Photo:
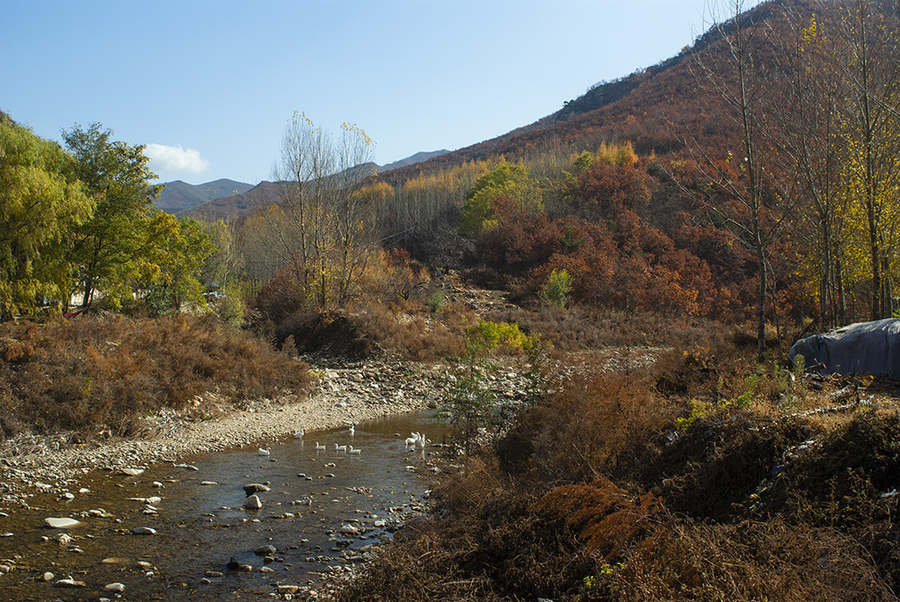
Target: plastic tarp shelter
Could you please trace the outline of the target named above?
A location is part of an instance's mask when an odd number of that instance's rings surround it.
[[[900,319],[885,319],[876,321],[857,323],[820,335],[815,335],[798,340],[790,349],[789,358],[793,364],[797,355],[803,356],[807,368],[819,366],[818,371],[823,374],[839,373],[848,375],[863,374],[900,378]]]

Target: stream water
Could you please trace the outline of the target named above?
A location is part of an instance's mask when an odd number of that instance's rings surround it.
[[[366,546],[389,538],[403,520],[421,508],[432,473],[429,450],[408,450],[404,440],[413,431],[423,432],[434,442],[443,441],[443,426],[430,414],[409,414],[360,423],[352,437],[346,427],[263,443],[270,455],[259,455],[260,445],[181,459],[182,464],[158,463],[136,477],[97,470],[70,491],[76,496],[68,501],[43,493],[31,498],[29,509],[14,510],[0,520],[0,564],[14,560],[11,571],[0,576],[0,600],[160,599],[164,600],[265,599],[281,585],[316,586],[322,574],[359,562]],[[257,494],[263,505],[259,510],[244,509],[244,484],[263,483],[270,489]],[[70,529],[50,529],[43,524],[46,517],[74,517],[84,524]],[[85,585],[70,589],[53,585],[66,576]],[[360,448],[359,455],[335,450],[335,443]],[[276,552],[267,558],[255,552],[262,546],[273,546]],[[110,583],[124,584],[124,594],[103,590]],[[134,528],[150,527],[156,534],[137,535]],[[236,571],[227,566],[232,559],[238,565],[247,565]],[[53,573],[53,579],[43,581],[45,572]],[[317,442],[327,449],[316,449]]]

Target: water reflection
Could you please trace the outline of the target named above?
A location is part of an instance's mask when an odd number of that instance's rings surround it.
[[[124,583],[126,599],[243,599],[273,592],[277,584],[304,585],[318,579],[318,574],[355,561],[365,546],[391,536],[392,526],[419,507],[430,481],[430,450],[409,450],[404,442],[413,430],[422,432],[435,443],[443,440],[443,427],[429,414],[412,414],[359,423],[352,435],[346,427],[263,443],[270,455],[259,455],[260,444],[237,450],[186,458],[183,465],[159,464],[134,477],[99,472],[91,474],[79,486],[91,490],[66,503],[49,497],[35,498],[32,509],[0,519],[0,531],[14,531],[14,536],[0,540],[3,558],[19,555],[14,571],[0,577],[5,599],[97,599],[108,582]],[[40,527],[47,516],[79,516],[93,510],[83,526],[69,531],[72,542],[46,541],[61,532]],[[84,589],[62,590],[37,580],[46,571],[85,582]],[[244,509],[244,486],[250,483],[264,484],[269,490],[257,493],[263,505],[259,510]],[[251,565],[251,572],[228,570],[227,564],[232,557],[237,564]],[[267,544],[277,551],[267,559],[254,552]],[[135,526],[156,529],[156,535],[133,535]],[[334,444],[348,446],[347,451],[337,451]],[[349,445],[361,451],[350,455]]]

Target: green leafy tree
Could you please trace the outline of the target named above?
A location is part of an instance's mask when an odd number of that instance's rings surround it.
[[[218,220],[214,222],[200,222],[200,226],[207,235],[211,244],[216,248],[215,252],[208,257],[204,263],[200,279],[203,284],[209,289],[222,289],[235,283],[243,263],[235,239],[233,224],[227,223],[223,220]]]
[[[540,337],[527,337],[515,323],[481,321],[466,331],[466,350],[461,356],[450,358],[450,384],[447,400],[452,413],[452,430],[461,443],[465,453],[469,454],[479,435],[480,430],[493,424],[496,418],[495,403],[496,396],[490,385],[492,376],[498,369],[497,355],[502,353],[511,354],[527,354],[535,372],[529,374],[529,383],[537,375],[538,359],[541,353]]]
[[[75,177],[73,160],[58,144],[44,140],[0,113],[0,319],[9,319],[22,312],[34,309],[38,301],[48,297],[61,301],[66,298],[74,280],[75,267],[71,260],[72,230],[81,226],[92,216],[93,204]]]
[[[153,201],[160,189],[149,182],[157,177],[149,169],[142,145],[132,145],[112,140],[113,132],[95,123],[85,129],[76,124],[71,130],[63,132],[63,137],[69,150],[77,161],[76,174],[97,205],[92,218],[78,227],[76,237],[75,258],[80,264],[80,281],[83,292],[83,306],[89,306],[97,290],[111,298],[128,290],[129,284],[141,264],[141,256],[146,253],[150,226],[153,220]]]
[[[568,297],[572,289],[572,279],[566,270],[554,270],[550,274],[541,289],[541,297],[548,303],[557,307],[564,308],[568,300]]]
[[[539,187],[529,178],[528,169],[524,165],[502,162],[478,179],[467,193],[462,210],[460,230],[463,236],[473,238],[491,230],[496,224],[496,203],[501,198],[511,199],[515,207],[530,213],[537,213],[544,210]]]
[[[155,313],[168,313],[172,311],[180,311],[185,304],[205,306],[205,286],[199,281],[205,260],[217,250],[199,222],[189,218],[179,219],[165,212],[159,211],[154,214],[149,229],[149,235],[141,263],[142,289],[150,291],[148,296]]]

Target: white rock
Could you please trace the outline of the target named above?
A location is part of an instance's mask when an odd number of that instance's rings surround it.
[[[81,581],[77,581],[71,578],[66,578],[56,581],[54,584],[55,587],[68,588],[80,588],[87,587],[85,583]]]
[[[57,542],[61,546],[66,546],[70,544],[73,540],[71,536],[65,533],[61,533],[52,539]]]
[[[118,592],[124,592],[125,588],[124,584],[118,582],[114,582],[104,586],[104,590]]]
[[[136,476],[141,475],[144,471],[143,469],[131,468],[128,467],[120,469],[120,473],[129,476]]]
[[[158,532],[154,528],[146,527],[136,527],[132,529],[132,534],[139,535],[154,535]]]
[[[43,581],[47,582],[52,581],[55,577],[54,573],[47,571],[49,572],[45,572],[42,576]]]
[[[47,517],[44,521],[45,525],[50,528],[64,529],[77,527],[83,524],[82,522],[71,518]]]
[[[247,509],[259,509],[262,507],[262,503],[259,497],[255,494],[246,498],[244,502],[244,507]]]

